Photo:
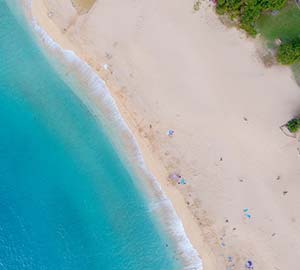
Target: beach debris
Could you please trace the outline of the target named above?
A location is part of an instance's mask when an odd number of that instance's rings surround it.
[[[282,42],[281,39],[277,38],[276,40],[275,38],[275,45],[280,46]]]
[[[248,260],[245,265],[246,269],[252,269],[250,270],[254,269],[253,262],[249,260]]]
[[[226,269],[227,270],[233,270],[235,266],[235,263],[233,263],[233,257],[232,256],[228,256],[227,259],[228,265]]]
[[[171,137],[174,135],[175,131],[173,130],[168,130],[167,133],[168,136]]]
[[[224,242],[222,242],[221,245],[221,247],[225,247],[226,246]]]
[[[185,185],[186,183],[185,179],[183,178],[181,178],[179,182],[178,183],[178,184]]]
[[[106,52],[105,55],[105,56],[109,61],[112,57],[112,55],[110,53]]]
[[[51,11],[48,12],[48,16],[49,18],[53,17],[54,13]]]
[[[173,180],[177,182],[180,181],[181,177],[181,175],[177,173],[173,173],[169,175],[169,179]]]
[[[103,64],[103,68],[106,70],[109,70],[109,65],[107,64]]]
[[[281,126],[280,125],[280,129],[284,135],[292,138],[296,138],[296,134],[295,133],[291,133],[288,128],[287,125],[287,123],[285,124]]]
[[[283,191],[283,195],[285,196],[288,192],[289,191]]]
[[[249,219],[251,218],[251,215],[248,211],[250,210],[248,208],[244,208],[243,210],[244,214],[245,217]]]
[[[196,0],[193,7],[194,11],[199,11],[200,10],[200,6],[201,4],[200,0]]]
[[[279,11],[277,10],[275,10],[271,12],[272,16],[275,16],[279,14]]]
[[[186,180],[179,174],[177,173],[173,173],[169,175],[169,179],[170,179],[177,182],[177,184],[181,185],[185,185],[186,184]]]

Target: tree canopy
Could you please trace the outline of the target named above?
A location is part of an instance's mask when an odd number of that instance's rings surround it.
[[[289,65],[300,61],[300,40],[295,40],[293,41],[288,43],[282,44],[279,48],[277,52],[277,58],[278,62],[284,65]]]
[[[255,28],[255,24],[262,13],[266,11],[272,11],[281,9],[285,4],[288,0],[218,0],[216,9],[218,14],[226,14],[232,19],[236,19],[239,23],[240,27],[246,31],[250,35],[254,36],[258,33]]]
[[[291,133],[295,133],[300,130],[300,120],[299,118],[295,118],[291,120],[287,123],[287,127],[288,129]]]

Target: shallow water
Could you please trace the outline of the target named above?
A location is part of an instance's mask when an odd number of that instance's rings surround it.
[[[6,5],[5,0],[0,0],[0,163],[0,269],[100,269],[104,270],[141,269],[165,270],[180,269],[180,265],[174,257],[174,251],[168,238],[159,231],[155,220],[149,211],[147,203],[134,184],[137,180],[132,178],[112,146],[103,129],[86,108],[52,68],[26,31],[18,23]]]

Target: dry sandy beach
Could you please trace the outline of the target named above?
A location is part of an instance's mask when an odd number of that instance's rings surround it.
[[[33,13],[40,25],[58,42],[65,48],[73,50],[93,67],[106,82],[122,113],[136,137],[144,155],[147,165],[160,182],[161,186],[172,202],[192,243],[202,257],[205,270],[225,270],[244,269],[245,261],[250,260],[254,263],[254,269],[269,270],[299,269],[300,243],[300,168],[299,163],[300,157],[296,140],[283,135],[279,127],[300,112],[300,90],[294,81],[288,68],[276,66],[267,69],[257,55],[257,43],[235,29],[229,29],[220,22],[209,3],[201,3],[199,11],[193,11],[194,0],[148,0],[109,0],[83,1],[57,0],[33,0]],[[180,185],[167,178],[170,173],[177,173],[183,176],[187,184]],[[169,129],[176,131],[172,137],[166,136]]]

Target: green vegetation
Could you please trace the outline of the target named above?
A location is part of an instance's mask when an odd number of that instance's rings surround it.
[[[291,67],[293,73],[294,79],[295,79],[297,84],[300,86],[300,62],[293,64]]]
[[[285,7],[281,9],[279,13],[275,15],[269,13],[265,13],[258,19],[256,27],[257,31],[263,35],[270,43],[274,43],[275,40],[279,38],[283,43],[292,41],[300,38],[300,9],[296,6],[295,2],[288,2]]]
[[[300,42],[299,40],[295,40],[297,41],[294,41],[280,45],[280,46],[277,53],[277,58],[278,62],[284,65],[288,65],[296,63],[300,61]]]
[[[295,133],[300,130],[300,120],[299,118],[295,118],[291,120],[287,123],[287,127],[288,129],[291,133]]]
[[[199,11],[200,9],[200,4],[201,6],[200,0],[196,0],[193,7],[194,11]]]
[[[288,0],[227,0],[218,0],[216,9],[218,14],[225,14],[229,15],[231,19],[237,20],[241,28],[245,30],[248,34],[252,36],[256,36],[257,32],[256,28],[256,24],[263,12],[269,11],[273,11],[281,9],[285,4]]]
[[[289,2],[282,8],[278,14],[274,16],[268,13],[262,15],[258,21],[256,29],[269,41],[272,47],[276,39],[280,39],[282,43],[278,49],[277,56],[278,62],[285,65],[289,65],[294,64],[299,62],[300,58],[300,9],[296,6],[295,2]]]
[[[227,15],[233,20],[237,22],[240,28],[244,29],[249,35],[254,36],[258,33],[261,33],[269,43],[270,47],[276,48],[275,41],[279,47],[277,51],[277,61],[281,64],[285,65],[300,64],[300,9],[294,1],[280,0],[218,0],[216,10],[218,14]]]

